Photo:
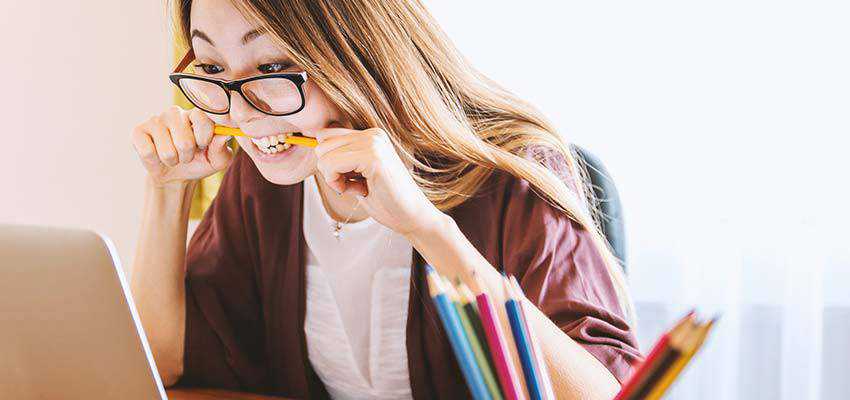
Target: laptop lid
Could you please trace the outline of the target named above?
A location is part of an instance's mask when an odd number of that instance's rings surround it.
[[[110,241],[105,237],[90,231],[39,227],[0,225],[0,399],[167,399],[116,252]]]

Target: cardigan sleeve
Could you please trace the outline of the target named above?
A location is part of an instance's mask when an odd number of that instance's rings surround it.
[[[219,192],[194,233],[187,252],[185,285],[186,307],[184,354],[184,370],[179,385],[215,387],[236,390],[262,385],[264,373],[263,323],[253,269],[254,262],[241,204],[242,199],[239,186],[240,162],[244,162],[244,157],[238,157],[226,173]]]
[[[562,330],[598,359],[622,383],[631,372],[631,365],[641,359],[634,332],[620,306],[612,277],[593,241],[590,232],[542,199],[525,180],[513,179],[506,186],[502,233],[502,256],[505,272],[516,277],[527,297]]]

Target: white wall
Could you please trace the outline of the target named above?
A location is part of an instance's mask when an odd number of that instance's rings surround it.
[[[660,255],[680,251],[684,257],[706,257],[712,250],[705,237],[739,235],[742,243],[770,248],[803,247],[800,236],[809,236],[806,243],[824,241],[818,251],[829,251],[835,265],[850,266],[847,227],[850,223],[850,189],[846,183],[850,164],[846,155],[850,142],[850,23],[850,3],[843,1],[797,1],[733,0],[685,2],[671,0],[586,2],[430,0],[428,4],[451,38],[480,69],[539,106],[569,138],[593,151],[605,161],[618,184],[625,209],[635,288],[639,297],[657,297],[665,280],[655,279]],[[850,283],[850,272],[844,272],[842,283]]]
[[[125,265],[130,262],[136,239],[144,172],[134,155],[130,141],[131,128],[150,114],[167,106],[171,98],[167,75],[170,62],[163,1],[0,1],[0,75],[3,81],[1,103],[3,149],[0,156],[0,223],[43,224],[91,228],[102,232],[114,239]]]

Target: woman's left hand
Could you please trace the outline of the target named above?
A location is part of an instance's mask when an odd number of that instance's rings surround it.
[[[362,197],[360,203],[374,220],[403,235],[410,236],[427,229],[440,221],[445,216],[430,202],[415,182],[407,166],[402,162],[386,132],[380,128],[371,128],[362,131],[344,128],[326,128],[316,132],[318,144],[315,149],[318,169],[328,185],[339,193],[353,193]],[[352,172],[362,175],[363,179],[351,181],[348,177]]]

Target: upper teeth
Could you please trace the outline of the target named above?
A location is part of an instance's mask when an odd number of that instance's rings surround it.
[[[286,138],[293,135],[293,133],[285,133],[287,134],[282,134],[263,137],[258,139],[256,138],[251,138],[251,141],[263,152],[269,154],[273,154],[287,149],[292,146],[288,143],[284,143]]]

